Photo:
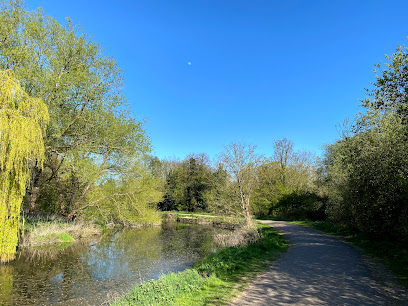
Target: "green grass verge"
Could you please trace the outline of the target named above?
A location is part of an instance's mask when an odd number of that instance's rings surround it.
[[[120,300],[116,301],[111,305],[167,305],[173,303],[176,298],[181,296],[184,293],[190,291],[198,291],[204,284],[208,282],[208,279],[204,278],[194,269],[189,269],[176,274],[172,273],[163,276],[157,280],[151,280],[133,288],[133,290]]]
[[[292,221],[293,223],[314,228],[330,234],[343,237],[348,242],[357,246],[369,254],[373,255],[390,268],[397,277],[402,285],[408,289],[408,246],[406,243],[391,241],[370,239],[362,235],[357,234],[346,227],[322,221]]]
[[[70,235],[66,233],[62,233],[58,235],[58,240],[61,242],[73,242],[74,240],[74,238]]]
[[[266,270],[270,264],[282,254],[287,249],[288,245],[285,239],[277,231],[266,225],[259,224],[259,228],[261,235],[260,239],[256,243],[248,245],[244,247],[230,247],[210,255],[203,260],[195,264],[193,268],[184,271],[177,274],[172,273],[163,276],[157,280],[152,280],[137,286],[130,292],[120,300],[115,301],[112,305],[191,305],[226,304],[232,296],[243,290],[251,279],[259,272]]]

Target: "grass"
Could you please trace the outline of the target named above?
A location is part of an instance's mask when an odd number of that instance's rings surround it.
[[[26,230],[23,239],[23,245],[32,245],[50,243],[65,243],[100,234],[102,230],[101,227],[95,224],[83,222],[66,222],[58,220],[54,220],[50,221],[40,221],[26,225]]]
[[[390,269],[397,277],[401,284],[408,289],[408,247],[407,243],[368,238],[360,234],[357,234],[346,227],[322,221],[292,221],[293,223],[314,228],[330,234],[343,237],[348,242],[358,247],[369,254],[373,255],[390,268]]]
[[[240,247],[229,247],[212,254],[195,264],[192,268],[180,273],[164,275],[157,280],[152,280],[137,286],[123,298],[114,302],[113,305],[193,305],[226,304],[234,295],[243,290],[251,279],[259,272],[266,270],[274,260],[278,258],[288,247],[286,240],[277,231],[266,225],[259,224],[260,237],[256,243]]]
[[[259,232],[256,228],[241,227],[243,228],[238,228],[231,231],[219,233],[214,236],[214,240],[217,245],[224,248],[227,247],[240,246],[244,246],[251,243],[255,243],[259,238]]]
[[[246,222],[244,217],[238,216],[218,215],[214,215],[210,213],[195,212],[173,211],[167,211],[161,213],[171,220],[176,220],[177,218],[182,219],[196,219],[196,224],[203,224],[210,223],[216,226],[232,229],[237,228],[243,227]]]
[[[120,300],[116,301],[111,305],[165,305],[173,303],[174,301],[185,293],[190,291],[195,292],[201,289],[202,286],[210,281],[210,279],[202,277],[195,269],[189,269],[176,274],[172,273],[165,275],[157,280],[151,280],[133,288],[133,290]]]
[[[349,238],[355,235],[351,230],[344,226],[327,222],[325,221],[289,221],[291,222],[300,225],[312,227],[316,229],[320,230],[326,233],[337,236],[349,237]]]
[[[70,235],[66,233],[62,233],[58,235],[58,240],[62,242],[70,242],[74,241],[74,238]]]

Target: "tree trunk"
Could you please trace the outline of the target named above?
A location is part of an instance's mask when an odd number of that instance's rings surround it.
[[[253,226],[253,222],[252,217],[250,213],[250,207],[249,198],[247,198],[245,199],[245,203],[244,216],[246,221],[246,225],[249,227],[251,227]]]
[[[87,193],[91,187],[92,184],[90,183],[88,183],[86,187],[84,189],[81,195],[77,201],[75,202],[73,206],[75,208],[67,215],[67,219],[70,220],[74,220],[78,211],[77,207],[79,207],[79,205],[85,197]]]
[[[42,169],[35,167],[34,168],[32,172],[33,174],[32,181],[32,185],[29,198],[29,216],[33,216],[35,212],[36,204],[40,191],[40,185],[39,185],[41,173],[42,173]]]
[[[58,200],[62,216],[66,216],[66,211],[65,207],[66,207],[63,193],[61,189],[61,185],[59,175],[58,177],[58,173],[55,177],[57,192],[58,190]]]
[[[253,222],[252,217],[250,213],[250,197],[241,192],[241,202],[243,213],[244,216],[246,221],[246,225],[249,227],[251,227],[253,226]]]

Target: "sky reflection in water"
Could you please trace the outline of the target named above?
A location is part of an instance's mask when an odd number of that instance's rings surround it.
[[[27,249],[23,249],[15,262],[0,266],[0,304],[27,305],[61,304],[68,305],[98,305],[111,300],[130,289],[133,285],[150,279],[157,278],[162,274],[172,272],[181,271],[189,267],[201,258],[214,251],[213,234],[221,230],[212,227],[178,224],[168,224],[160,227],[141,229],[129,229],[105,235],[103,237],[85,242],[77,243],[56,252],[49,252]]]

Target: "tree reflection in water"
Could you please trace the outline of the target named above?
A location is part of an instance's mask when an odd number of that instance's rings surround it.
[[[214,234],[222,230],[211,227],[192,225],[164,223],[162,227],[157,227],[141,229],[126,229],[106,234],[99,239],[78,242],[59,250],[50,251],[49,248],[23,248],[20,252],[18,258],[13,262],[0,266],[0,305],[54,304],[77,305],[82,303],[88,305],[99,304],[130,289],[133,285],[149,279],[157,278],[164,273],[180,271],[190,266],[195,262],[216,249],[213,240]]]

